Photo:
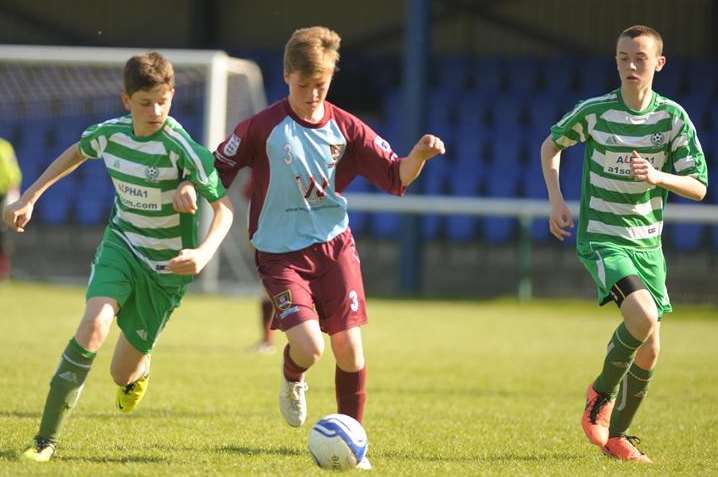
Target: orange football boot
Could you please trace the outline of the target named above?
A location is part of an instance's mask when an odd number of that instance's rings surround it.
[[[610,457],[624,461],[629,461],[649,464],[653,463],[652,460],[636,447],[636,444],[640,443],[640,439],[635,436],[617,436],[609,438],[607,444],[602,449],[605,454]]]
[[[595,391],[592,384],[588,388],[586,394],[586,403],[581,422],[584,432],[591,443],[603,447],[607,444],[609,437],[609,426],[611,414],[614,406],[615,401],[606,396]]]

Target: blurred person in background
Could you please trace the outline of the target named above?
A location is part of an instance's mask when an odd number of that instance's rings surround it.
[[[0,138],[0,211],[4,205],[16,201],[19,196],[22,176],[13,147],[8,141]],[[10,236],[5,232],[6,228],[0,220],[0,281],[9,278],[11,270],[11,249]]]

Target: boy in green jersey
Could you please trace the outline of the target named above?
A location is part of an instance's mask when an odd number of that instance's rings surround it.
[[[707,173],[705,159],[693,125],[682,106],[652,91],[653,75],[664,67],[666,60],[662,53],[663,42],[660,34],[650,27],[638,25],[624,30],[617,39],[616,60],[621,83],[620,88],[604,95],[583,101],[553,126],[541,149],[542,168],[552,209],[549,224],[551,233],[561,241],[571,233],[567,230],[575,225],[559,188],[559,169],[561,150],[580,142],[585,144],[580,211],[577,236],[577,255],[595,281],[599,303],[616,302],[624,319],[612,336],[600,375],[588,388],[582,426],[588,438],[608,455],[623,460],[650,463],[650,459],[636,448],[637,438],[625,434],[644,396],[658,358],[660,343],[660,319],[671,307],[666,288],[666,266],[661,247],[664,208],[669,191],[697,201],[706,195]]]
[[[150,353],[173,310],[178,306],[193,275],[199,273],[212,257],[231,226],[233,215],[231,204],[213,166],[214,158],[208,150],[195,142],[169,114],[174,92],[174,72],[171,63],[158,53],[152,52],[130,58],[124,68],[123,104],[131,114],[88,127],[79,141],[63,152],[23,194],[19,200],[4,209],[3,218],[10,227],[21,233],[31,219],[33,207],[44,191],[87,160],[103,160],[114,185],[116,196],[109,222],[95,256],[86,295],[86,308],[76,333],[62,354],[59,365],[52,379],[39,430],[32,445],[22,454],[22,458],[38,462],[48,461],[53,455],[65,417],[76,404],[98,349],[106,339],[115,315],[121,331],[112,360],[111,374],[118,387],[116,405],[121,412],[132,412],[143,396],[148,384]],[[206,239],[198,245],[195,216],[174,211],[171,200],[181,180],[189,180],[211,205],[213,216]]]

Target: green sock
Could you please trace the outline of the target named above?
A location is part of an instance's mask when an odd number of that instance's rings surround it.
[[[84,350],[73,337],[68,344],[62,355],[59,365],[50,383],[50,389],[47,397],[39,430],[37,436],[56,442],[61,431],[64,420],[78,400],[96,353]]]
[[[609,429],[609,433],[611,437],[625,435],[639,407],[646,395],[648,385],[653,373],[653,370],[646,370],[638,367],[634,362],[628,372],[622,380],[616,403],[611,418]]]
[[[612,398],[616,396],[618,389],[618,385],[626,373],[631,363],[635,351],[643,342],[633,337],[626,328],[625,323],[621,323],[615,331],[608,345],[608,350],[601,373],[593,384],[594,389],[599,393],[610,396]]]

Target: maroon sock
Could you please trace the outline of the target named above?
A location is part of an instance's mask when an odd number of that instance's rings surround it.
[[[289,381],[298,382],[303,380],[303,375],[307,368],[303,368],[296,364],[291,358],[289,352],[290,347],[288,343],[284,349],[284,360],[283,371],[285,378]]]
[[[354,418],[361,423],[363,418],[366,401],[366,382],[367,370],[366,366],[362,369],[356,372],[346,372],[341,370],[337,365],[335,375],[336,396],[338,413],[348,415]]]
[[[264,343],[272,344],[272,336],[271,325],[273,314],[273,306],[272,302],[267,299],[263,299],[261,304],[262,322],[262,339]]]

